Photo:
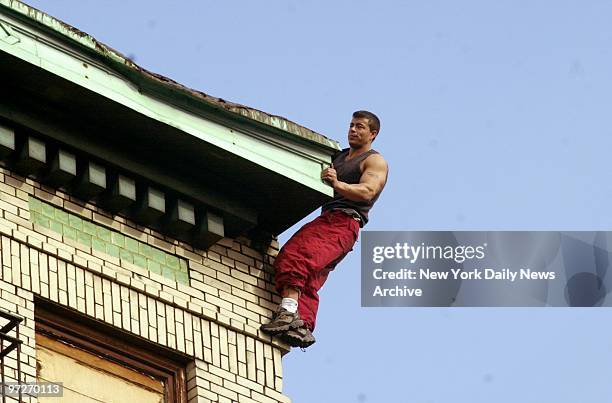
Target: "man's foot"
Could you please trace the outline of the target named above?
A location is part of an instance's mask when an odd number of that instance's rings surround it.
[[[264,324],[260,327],[261,330],[269,334],[274,335],[294,329],[299,328],[304,326],[304,323],[297,312],[293,313],[286,310],[285,308],[280,307],[274,314],[272,319],[270,323]]]
[[[298,328],[289,330],[281,334],[280,338],[291,346],[294,347],[306,348],[310,346],[315,343],[315,339],[311,332],[305,327],[303,326]]]

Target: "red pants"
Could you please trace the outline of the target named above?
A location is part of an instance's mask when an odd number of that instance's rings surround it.
[[[275,278],[276,289],[280,294],[286,286],[294,287],[301,291],[298,303],[298,312],[308,328],[314,331],[319,301],[318,292],[325,282],[329,273],[335,266],[352,248],[358,237],[359,229],[359,222],[349,215],[341,211],[326,211],[320,216],[305,225],[297,232],[291,238],[282,248],[274,263],[276,271]]]

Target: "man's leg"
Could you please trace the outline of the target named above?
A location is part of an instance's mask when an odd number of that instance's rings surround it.
[[[329,267],[350,251],[357,237],[360,225],[350,217],[340,212],[328,212],[302,227],[283,247],[275,260],[276,276],[276,288],[284,298],[294,298],[299,295],[297,308],[299,313],[296,317],[305,322],[305,328],[314,329],[318,304],[318,296],[317,292],[323,285],[329,272]],[[281,322],[276,321],[276,316],[271,323],[262,326],[262,330],[274,334],[285,332],[285,328],[296,329],[295,322],[288,323],[286,309],[280,309]],[[305,315],[306,320],[300,318],[301,314]]]

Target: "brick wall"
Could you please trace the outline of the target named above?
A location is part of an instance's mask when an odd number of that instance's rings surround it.
[[[187,369],[188,402],[290,402],[282,393],[282,356],[289,348],[257,330],[259,325],[270,317],[278,302],[271,281],[270,265],[279,247],[275,241],[265,255],[249,248],[248,238],[223,239],[207,251],[195,250],[187,244],[171,239],[119,216],[113,217],[90,203],[84,203],[62,192],[46,187],[31,179],[21,177],[4,168],[0,168],[0,246],[1,250],[0,307],[25,317],[20,329],[23,345],[21,359],[22,381],[34,381],[36,376],[35,323],[34,298],[49,300],[193,358]],[[7,380],[14,379],[16,366],[15,354],[11,353],[5,361]],[[36,402],[35,397],[24,401]]]

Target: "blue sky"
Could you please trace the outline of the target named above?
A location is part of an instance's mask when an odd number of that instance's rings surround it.
[[[454,1],[284,0],[254,1],[204,1],[32,0],[27,3],[65,21],[136,60],[140,65],[204,92],[288,118],[346,144],[346,132],[352,111],[367,108],[381,116],[382,128],[375,145],[390,163],[390,182],[372,212],[368,230],[607,230],[612,229],[610,151],[612,147],[612,1]],[[612,401],[612,351],[610,310],[606,308],[580,309],[547,308],[495,309],[359,308],[359,246],[332,274],[322,292],[316,344],[305,353],[295,350],[284,358],[285,392],[297,403],[596,403]],[[280,236],[285,241],[297,227]]]

